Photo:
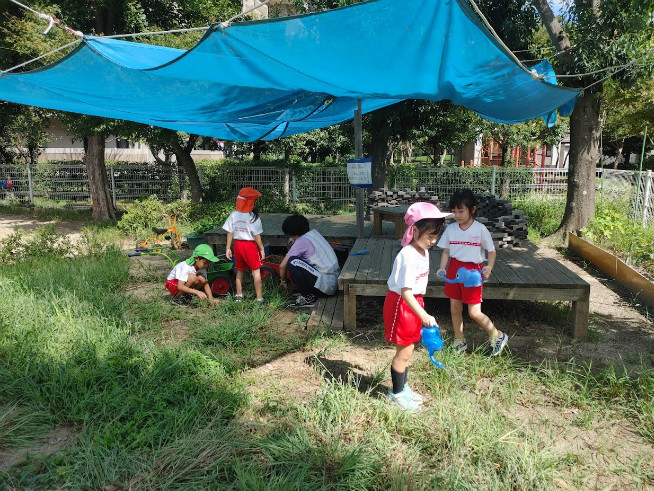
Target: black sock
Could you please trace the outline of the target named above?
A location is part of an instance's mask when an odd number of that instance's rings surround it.
[[[408,374],[408,368],[407,366],[403,375],[403,387],[406,386],[407,382]]]
[[[393,394],[397,394],[403,390],[404,388],[406,371],[401,373],[394,370],[391,365],[391,375],[393,387]]]

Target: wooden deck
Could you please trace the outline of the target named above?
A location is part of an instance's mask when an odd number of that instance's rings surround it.
[[[589,309],[590,285],[584,280],[554,259],[542,256],[533,244],[527,243],[526,247],[499,249],[491,278],[484,285],[484,299],[571,301],[573,315],[572,336],[576,338],[585,338],[587,334]],[[356,296],[385,296],[387,292],[387,282],[395,256],[400,249],[399,241],[395,239],[376,238],[357,239],[351,252],[368,249],[368,254],[348,257],[339,277],[339,290],[343,291],[344,304],[343,319],[344,327],[351,330],[356,328]],[[444,283],[435,276],[440,263],[440,248],[434,247],[430,252],[430,275],[426,297],[445,298],[443,291]]]
[[[357,237],[356,217],[352,215],[305,215],[309,221],[310,227],[321,233],[328,241],[353,244]],[[289,214],[261,213],[261,217],[263,228],[262,242],[275,246],[287,246],[288,237],[282,233],[282,223]],[[214,247],[226,244],[226,232],[220,226],[203,233],[208,243]],[[373,221],[364,221],[364,237],[371,237],[373,233]],[[385,222],[381,233],[390,237],[394,234],[394,224]]]

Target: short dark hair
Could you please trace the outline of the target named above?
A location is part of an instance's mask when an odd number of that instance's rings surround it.
[[[302,236],[310,230],[309,222],[307,218],[302,215],[298,214],[294,214],[287,217],[284,221],[282,225],[282,230],[285,235],[292,236]]]
[[[466,207],[471,213],[473,217],[476,216],[477,210],[472,209],[478,206],[478,202],[476,197],[471,189],[463,188],[465,189],[458,190],[452,195],[449,201],[449,205],[450,211],[455,208],[462,207]]]
[[[414,240],[419,238],[426,233],[429,233],[433,235],[441,235],[444,229],[445,220],[441,218],[442,219],[429,218],[425,218],[420,220],[414,224],[416,227],[418,232],[417,236],[414,236]]]

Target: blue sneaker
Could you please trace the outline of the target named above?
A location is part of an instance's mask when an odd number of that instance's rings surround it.
[[[505,332],[500,337],[490,340],[490,345],[486,353],[487,356],[493,357],[499,355],[502,351],[506,345],[508,341],[508,337]]]
[[[408,383],[406,383],[404,387],[403,393],[404,392],[408,392],[412,400],[418,404],[423,404],[425,401],[425,397],[418,393],[414,391],[409,387]]]
[[[410,393],[405,389],[398,394],[394,394],[390,389],[387,396],[388,400],[394,403],[402,409],[411,412],[420,412],[420,406],[412,398]]]

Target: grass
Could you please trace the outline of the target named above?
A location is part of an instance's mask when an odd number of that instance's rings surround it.
[[[137,297],[126,292],[131,282],[157,281],[154,269],[130,278],[129,261],[122,251],[110,247],[64,258],[54,249],[48,257],[28,257],[0,268],[0,285],[7,300],[0,307],[0,452],[33,447],[25,461],[0,472],[0,486],[9,489],[299,489],[550,489],[558,487],[590,489],[617,476],[633,488],[651,486],[654,471],[646,455],[620,460],[608,449],[600,465],[589,452],[556,446],[561,434],[580,439],[627,422],[639,432],[643,446],[654,444],[654,373],[647,371],[637,376],[621,368],[600,369],[573,363],[523,364],[506,355],[492,360],[477,352],[464,356],[447,349],[437,353],[447,370],[435,370],[421,348],[412,358],[411,385],[430,398],[419,416],[404,414],[384,401],[389,360],[382,360],[364,377],[330,372],[324,363],[309,363],[323,383],[302,402],[287,397],[280,385],[272,384],[256,397],[246,387],[264,384],[247,370],[301,349],[318,361],[358,347],[355,335],[301,329],[308,316],[284,311],[285,298],[272,287],[265,288],[266,306],[226,301],[212,307],[174,308],[157,289]],[[40,438],[61,425],[74,427],[73,443],[55,453],[39,452]],[[528,314],[562,325],[570,309],[557,303],[534,303]],[[512,315],[521,323],[527,309],[516,309]],[[386,343],[380,342],[365,349],[382,349]]]

